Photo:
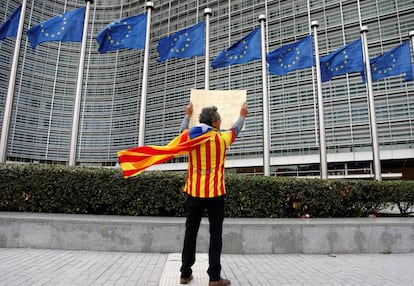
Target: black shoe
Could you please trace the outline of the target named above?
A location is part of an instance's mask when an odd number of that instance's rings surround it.
[[[191,274],[190,277],[187,278],[183,277],[180,278],[180,284],[188,284],[193,278],[193,277]]]
[[[230,280],[222,278],[219,279],[221,280],[215,281],[211,281],[209,282],[209,286],[227,286],[231,284]]]

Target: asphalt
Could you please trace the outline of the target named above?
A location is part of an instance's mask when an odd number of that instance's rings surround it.
[[[80,251],[16,248],[0,248],[0,285],[14,286],[35,285],[82,285],[121,285],[160,286],[179,285],[180,253],[150,253]],[[254,255],[222,254],[222,276],[231,280],[231,285],[251,286],[267,285],[363,285],[414,285],[414,253],[406,254],[338,254],[320,255],[298,254],[275,254]],[[198,253],[193,270],[194,279],[189,286],[208,285],[208,277],[206,273],[208,262],[207,253]]]

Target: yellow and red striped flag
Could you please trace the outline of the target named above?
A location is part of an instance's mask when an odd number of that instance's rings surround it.
[[[117,153],[121,169],[124,177],[126,178],[138,175],[150,166],[168,161],[174,157],[180,155],[185,154],[190,151],[196,146],[205,142],[210,139],[211,136],[215,134],[215,132],[208,132],[194,138],[195,139],[190,139],[189,134],[189,130],[185,130],[165,146],[142,146],[120,151]]]

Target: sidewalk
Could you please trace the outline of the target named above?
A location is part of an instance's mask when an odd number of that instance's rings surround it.
[[[180,253],[167,254],[116,252],[80,251],[15,248],[0,248],[0,285],[14,286],[55,285],[79,286],[90,285],[121,285],[160,286],[179,285]],[[231,280],[233,286],[308,285],[414,285],[414,253],[407,254],[347,254],[315,255],[307,254],[249,255],[227,254],[222,255],[223,276]],[[207,254],[197,254],[197,261],[193,269],[194,279],[189,285],[196,286],[201,285],[208,286],[208,277],[206,273],[208,261]]]

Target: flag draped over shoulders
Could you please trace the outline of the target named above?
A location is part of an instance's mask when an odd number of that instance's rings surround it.
[[[142,146],[117,152],[123,175],[126,178],[138,175],[150,166],[168,161],[169,160],[176,156],[184,154],[192,150],[196,146],[205,142],[217,132],[211,131],[211,130],[192,139],[189,137],[190,131],[185,129],[180,135],[176,137],[165,146]]]

